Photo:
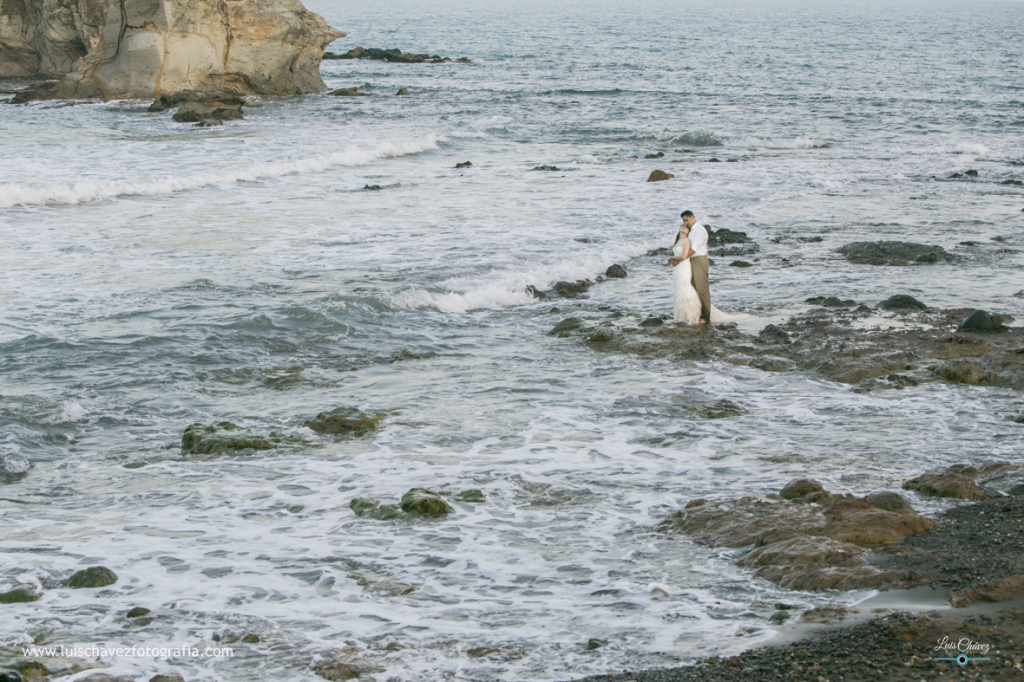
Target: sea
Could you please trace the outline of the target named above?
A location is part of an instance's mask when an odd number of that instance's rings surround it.
[[[778,588],[733,563],[743,550],[704,547],[657,529],[661,520],[693,499],[764,495],[804,476],[838,494],[900,489],[901,481],[935,467],[995,460],[1024,463],[1024,398],[1011,389],[941,383],[864,390],[804,372],[772,373],[722,362],[665,360],[596,351],[548,332],[566,317],[671,315],[672,277],[664,256],[686,208],[707,225],[745,232],[759,247],[743,269],[712,257],[711,299],[749,334],[809,309],[808,297],[834,295],[873,307],[893,294],[908,294],[933,307],[982,309],[1024,318],[1024,1],[600,0],[596,1],[307,0],[306,6],[349,35],[327,48],[339,54],[359,45],[450,57],[442,64],[330,59],[320,66],[329,89],[357,87],[370,97],[252,97],[242,120],[202,129],[147,110],[149,101],[37,102],[0,108],[0,458],[32,468],[0,482],[0,589],[43,589],[39,601],[0,605],[0,652],[59,645],[107,673],[140,680],[171,673],[189,680],[316,680],[358,672],[363,680],[555,681],[642,668],[679,666],[770,644],[782,627],[768,618],[776,605],[855,604],[870,592],[797,592]],[[180,438],[188,425],[226,422],[284,439],[276,449],[215,456],[182,455]],[[963,257],[952,263],[899,267],[850,264],[835,249],[852,242],[887,239],[938,245]],[[450,495],[454,512],[440,519],[382,520],[356,516],[349,505],[357,496],[393,505],[413,487]],[[315,433],[305,422],[339,406],[381,415],[377,433],[348,438]],[[66,589],[61,581],[90,565],[110,568],[119,580],[99,589]],[[583,278],[596,281],[583,297],[537,299],[529,291]],[[688,404],[732,400],[744,414],[719,420],[695,416]],[[932,514],[948,505],[912,495],[914,507]],[[629,276],[597,282],[612,264],[624,265]],[[668,182],[645,182],[655,169],[675,174]],[[482,491],[483,503],[457,499],[466,490]],[[879,312],[880,327],[901,322]]]

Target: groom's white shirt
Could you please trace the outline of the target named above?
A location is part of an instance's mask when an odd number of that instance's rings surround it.
[[[701,223],[697,222],[690,228],[689,236],[692,251],[694,256],[707,256],[708,234],[707,229]]]

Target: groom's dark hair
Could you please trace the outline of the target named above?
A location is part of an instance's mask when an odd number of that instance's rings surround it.
[[[694,215],[692,211],[688,210],[684,210],[681,214],[681,218],[690,217],[694,217]]]

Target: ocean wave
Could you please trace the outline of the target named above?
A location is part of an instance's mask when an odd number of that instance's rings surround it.
[[[752,136],[747,136],[737,139],[728,139],[725,144],[730,147],[777,149],[820,149],[832,147],[829,142],[807,137],[785,138],[763,138]]]
[[[671,140],[675,144],[697,147],[707,147],[722,146],[723,142],[717,137],[711,133],[700,131],[693,131],[691,132],[686,132]]]
[[[441,312],[461,314],[477,310],[494,310],[530,304],[537,301],[525,288],[531,285],[541,290],[549,289],[555,282],[592,279],[601,274],[613,263],[622,263],[648,252],[653,247],[648,242],[608,247],[594,251],[577,260],[560,262],[530,270],[519,269],[492,273],[484,280],[467,278],[451,280],[443,284],[447,291],[433,292],[419,288],[409,289],[392,297],[391,304],[400,309],[435,308]]]
[[[494,129],[507,129],[508,125],[513,123],[514,119],[501,115],[495,115],[472,122],[470,127],[477,131],[484,131]]]
[[[43,419],[43,423],[50,424],[74,423],[80,420],[87,415],[87,410],[78,403],[70,400],[62,402],[59,413],[55,414]]]
[[[10,183],[0,184],[0,208],[58,203],[77,204],[120,196],[169,194],[209,186],[279,177],[289,175],[316,173],[335,167],[364,165],[379,159],[398,157],[433,150],[449,138],[443,136],[429,135],[419,139],[402,142],[385,142],[371,148],[351,147],[341,151],[282,161],[257,163],[238,169],[227,169],[176,176],[169,176],[146,181],[117,180],[52,184],[33,186]]]

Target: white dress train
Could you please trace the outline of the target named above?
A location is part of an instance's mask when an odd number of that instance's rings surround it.
[[[692,272],[690,261],[687,259],[673,267],[674,293],[673,318],[676,323],[695,324],[699,322],[701,309],[699,297],[691,282]],[[734,320],[733,316],[724,313],[712,305],[710,323],[715,324],[722,324]],[[673,248],[673,254],[677,257],[682,254],[682,246],[677,243]]]

